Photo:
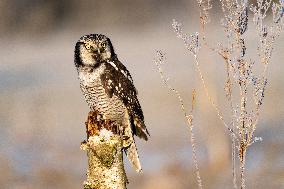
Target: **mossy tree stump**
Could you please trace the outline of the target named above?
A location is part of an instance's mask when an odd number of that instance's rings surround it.
[[[126,189],[127,177],[124,169],[122,147],[122,139],[119,134],[118,126],[114,125],[111,121],[103,120],[101,115],[97,112],[89,112],[87,121],[86,123],[87,141],[82,142],[81,149],[87,151],[88,161],[87,179],[84,183],[84,189]]]

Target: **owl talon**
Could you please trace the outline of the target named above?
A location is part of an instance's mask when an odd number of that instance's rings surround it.
[[[123,136],[123,140],[127,140],[131,137],[128,136]]]
[[[81,142],[81,145],[83,145],[87,144],[87,141],[85,140]]]

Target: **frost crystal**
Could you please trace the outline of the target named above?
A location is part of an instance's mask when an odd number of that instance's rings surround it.
[[[173,20],[172,26],[177,35],[177,37],[183,40],[184,44],[189,51],[194,55],[196,56],[200,48],[199,35],[199,33],[197,32],[189,36],[183,33],[181,26],[183,26],[175,20]]]

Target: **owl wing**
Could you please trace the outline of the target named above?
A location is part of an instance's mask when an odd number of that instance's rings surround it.
[[[149,133],[144,123],[144,119],[143,112],[137,97],[137,92],[134,86],[132,78],[129,72],[123,64],[118,60],[113,60],[106,63],[106,67],[105,71],[101,76],[101,80],[106,91],[106,92],[110,98],[114,95],[121,99],[124,104],[127,108],[130,117],[132,132],[139,137],[145,140],[149,140],[147,136]]]

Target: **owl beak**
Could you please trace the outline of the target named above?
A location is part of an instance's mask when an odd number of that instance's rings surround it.
[[[98,55],[100,54],[100,49],[97,47],[96,46],[93,50],[92,48],[92,52]]]

